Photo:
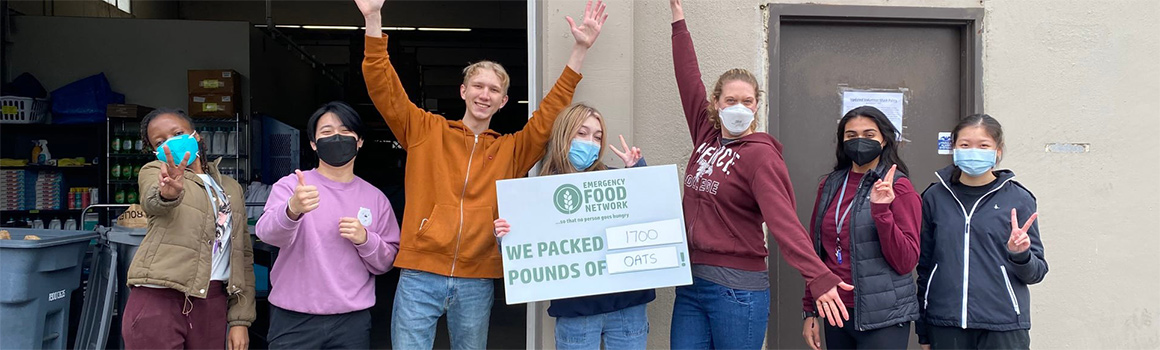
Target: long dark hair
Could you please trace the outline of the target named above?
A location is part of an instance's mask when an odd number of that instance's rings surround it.
[[[879,157],[880,166],[897,165],[897,169],[904,174],[909,174],[908,168],[900,157],[898,151],[899,145],[897,141],[898,132],[883,112],[873,106],[861,106],[851,110],[844,115],[837,125],[837,132],[836,163],[834,167],[834,171],[846,169],[851,167],[852,161],[844,152],[843,143],[846,124],[852,119],[858,117],[870,118],[875,122],[884,141],[882,152]]]

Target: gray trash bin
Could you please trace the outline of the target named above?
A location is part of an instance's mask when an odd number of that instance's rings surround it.
[[[123,349],[123,342],[120,331],[121,317],[129,296],[129,288],[126,283],[128,270],[133,258],[147,231],[145,228],[138,229],[115,226],[111,228],[101,228],[104,239],[99,247],[98,259],[94,261],[89,285],[102,288],[97,292],[86,295],[83,324],[77,343],[77,349]]]
[[[7,228],[11,235],[11,240],[0,240],[0,316],[0,349],[63,349],[67,346],[69,313],[71,294],[81,285],[81,263],[91,240],[99,236],[96,231],[78,231]],[[37,235],[41,240],[24,240],[26,235]]]
[[[117,252],[107,242],[102,240],[96,247],[90,270],[90,275],[85,294],[84,302],[81,312],[81,322],[78,328],[74,348],[78,350],[102,350],[107,348],[110,329],[113,325],[112,310],[116,302],[117,280]],[[97,231],[107,233],[108,229],[101,226]]]
[[[119,323],[119,316],[123,311],[127,302],[129,294],[129,287],[125,282],[127,279],[127,273],[134,256],[143,240],[147,230],[143,228],[137,229],[118,226],[114,226],[108,234],[108,240],[113,249],[117,252],[117,280],[119,281],[117,303],[114,313]]]

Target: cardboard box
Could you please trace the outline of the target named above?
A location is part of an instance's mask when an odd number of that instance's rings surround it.
[[[193,117],[233,117],[235,113],[236,96],[232,95],[221,95],[207,94],[203,95],[195,94],[191,94],[189,101],[189,115]]]
[[[154,108],[131,104],[108,104],[106,110],[107,117],[114,118],[138,119],[142,118],[154,109]]]
[[[241,95],[241,77],[235,70],[220,69],[218,70],[188,70],[188,93],[191,95],[203,95],[207,94],[226,95]]]

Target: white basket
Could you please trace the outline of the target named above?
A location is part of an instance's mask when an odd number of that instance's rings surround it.
[[[49,112],[50,104],[48,99],[37,99],[24,97],[8,96],[4,96],[0,98],[0,124],[29,124],[46,123]]]

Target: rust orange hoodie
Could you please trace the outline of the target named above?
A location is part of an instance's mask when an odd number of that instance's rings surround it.
[[[401,246],[394,266],[447,276],[469,278],[502,278],[501,258],[493,232],[497,212],[495,180],[523,177],[543,157],[553,122],[561,111],[570,104],[581,75],[566,67],[523,130],[510,135],[501,135],[491,130],[476,135],[460,121],[451,121],[421,109],[411,103],[389,59],[387,52],[387,38],[385,34],[382,38],[366,37],[363,71],[369,94],[375,106],[408,154],[405,175],[406,203],[401,230]]]

